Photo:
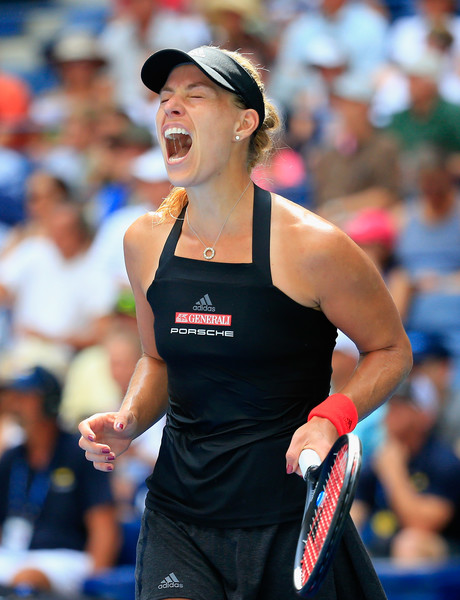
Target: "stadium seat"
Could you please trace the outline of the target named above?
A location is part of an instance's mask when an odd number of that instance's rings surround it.
[[[400,567],[387,560],[374,560],[375,567],[389,600],[452,600],[460,598],[460,557],[439,563],[432,563],[417,567]]]
[[[135,595],[134,578],[134,574],[136,554],[136,548],[140,525],[140,521],[136,519],[121,523],[123,541],[118,560],[117,566],[104,572],[89,578],[85,581],[83,592],[85,595],[98,598],[104,598],[104,600],[134,600]]]

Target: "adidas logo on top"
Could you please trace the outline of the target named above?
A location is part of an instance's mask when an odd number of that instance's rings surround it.
[[[214,307],[210,298],[208,294],[205,294],[201,299],[197,301],[193,307],[194,312],[195,311],[206,312],[215,312],[215,307]]]
[[[178,579],[174,573],[170,573],[167,577],[165,577],[158,586],[158,589],[175,588],[181,588],[184,586],[183,585]]]

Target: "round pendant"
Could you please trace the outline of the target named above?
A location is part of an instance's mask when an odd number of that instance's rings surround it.
[[[206,247],[204,251],[203,250],[203,255],[206,260],[210,260],[214,258],[215,254],[215,250],[211,247]]]

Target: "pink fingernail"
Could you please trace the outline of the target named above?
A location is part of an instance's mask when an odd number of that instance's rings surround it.
[[[106,466],[106,470],[109,471],[113,471],[114,468],[113,465],[110,464]]]
[[[293,470],[293,469],[292,465],[288,464],[286,468],[287,475],[288,474],[292,474]]]
[[[89,436],[88,434],[88,439],[89,441],[93,441],[95,440],[95,436],[91,434]]]
[[[103,448],[102,451],[102,453],[107,454],[111,453],[110,452],[110,449],[108,448]]]

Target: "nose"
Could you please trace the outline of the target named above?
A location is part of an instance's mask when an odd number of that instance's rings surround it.
[[[163,110],[167,116],[178,116],[184,114],[184,108],[182,103],[180,99],[177,94],[173,94],[167,101],[163,103]]]

